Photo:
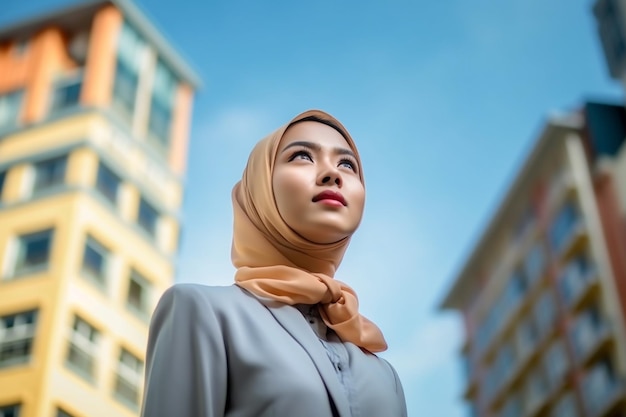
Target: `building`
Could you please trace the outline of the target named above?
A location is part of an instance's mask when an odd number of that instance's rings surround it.
[[[467,380],[464,396],[474,417],[626,417],[626,111],[622,105],[586,103],[581,110],[548,121],[498,209],[455,280],[440,307],[462,312],[466,336],[462,354]],[[610,75],[626,87],[626,0],[597,0],[593,8]]]
[[[626,89],[626,0],[597,0],[593,8],[593,11],[596,18],[598,29],[598,33],[603,49],[609,73],[611,77],[622,82],[624,89]]]
[[[626,322],[626,141],[626,119],[623,107],[588,102],[583,110],[552,119],[547,123],[529,156],[483,235],[459,274],[442,304],[442,308],[458,310],[463,314],[466,336],[462,352],[467,379],[464,395],[475,416],[520,417],[609,417],[626,416]]]
[[[127,0],[94,0],[0,29],[0,258],[0,417],[85,417],[137,415],[142,393],[143,367],[149,317],[161,293],[173,283],[180,232],[180,216],[192,101],[199,79],[140,11]]]

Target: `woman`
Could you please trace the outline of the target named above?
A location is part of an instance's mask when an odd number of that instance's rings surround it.
[[[153,316],[148,344],[143,412],[144,417],[292,416],[303,417],[384,417],[407,416],[404,395],[397,374],[388,363],[373,353],[386,350],[385,340],[377,326],[359,314],[357,297],[351,288],[332,278],[362,217],[365,195],[361,162],[352,138],[343,126],[329,114],[316,110],[303,113],[258,143],[251,154],[242,179],[233,189],[234,225],[232,260],[237,269],[233,286],[215,287],[187,284],[175,285],[164,294]]]

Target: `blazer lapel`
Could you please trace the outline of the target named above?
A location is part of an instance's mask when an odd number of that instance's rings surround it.
[[[288,305],[270,300],[263,300],[262,302],[281,325],[302,347],[308,354],[315,365],[332,399],[340,417],[347,417],[351,416],[349,404],[339,380],[323,346],[315,334],[308,326],[301,313],[295,308]]]

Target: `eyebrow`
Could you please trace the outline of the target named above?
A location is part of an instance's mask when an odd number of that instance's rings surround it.
[[[316,143],[305,141],[295,141],[286,146],[281,152],[282,153],[293,147],[303,147],[312,149],[319,152],[322,148],[318,143]],[[340,147],[336,147],[332,149],[335,154],[342,155],[347,155],[351,156],[355,159],[357,159],[353,151],[347,148]]]

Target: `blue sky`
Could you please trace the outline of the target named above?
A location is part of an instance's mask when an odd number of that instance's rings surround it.
[[[591,13],[591,1],[552,0],[466,1],[320,1],[313,3],[290,1],[178,1],[134,0],[205,80],[195,102],[184,213],[185,225],[177,281],[227,285],[232,282],[233,270],[230,264],[231,215],[230,188],[239,178],[252,144],[296,114],[310,108],[320,108],[334,114],[351,132],[362,154],[368,194],[364,219],[337,276],[357,289],[363,313],[381,325],[391,348],[383,355],[396,366],[405,387],[410,416],[455,417],[466,415],[459,396],[464,382],[457,355],[462,339],[461,323],[456,315],[437,311],[438,304],[475,243],[549,114],[578,108],[587,98],[623,101],[621,87],[608,77]],[[77,0],[4,0],[0,24],[42,12]]]

